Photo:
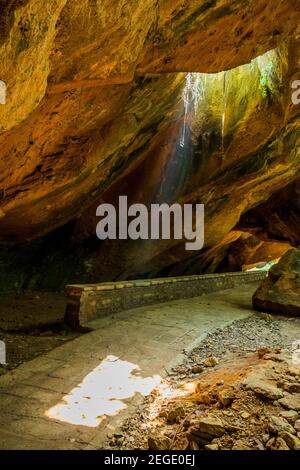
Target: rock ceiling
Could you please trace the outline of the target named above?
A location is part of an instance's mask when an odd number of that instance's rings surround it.
[[[300,77],[300,5],[298,0],[273,1],[269,0],[143,0],[52,0],[43,3],[37,0],[0,1],[0,78],[7,86],[6,105],[0,105],[0,289],[32,287],[59,288],[66,282],[92,282],[133,277],[231,270],[276,258],[291,245],[298,246],[300,242],[300,217],[299,200],[300,182],[299,123],[300,107],[291,102],[291,83]],[[95,238],[95,209],[100,201],[115,201],[119,194],[126,194],[131,201],[149,203],[165,199],[183,202],[201,202],[206,204],[205,249],[197,253],[186,252],[178,241],[149,243],[101,242]],[[201,97],[186,117],[182,97],[188,73],[196,73]],[[187,123],[183,147],[180,143],[184,121]]]

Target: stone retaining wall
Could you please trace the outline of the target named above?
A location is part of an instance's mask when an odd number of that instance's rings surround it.
[[[237,273],[232,273],[186,276],[172,278],[111,282],[97,284],[79,285],[70,285],[66,286],[67,296],[67,304],[65,318],[66,323],[75,329],[85,325],[91,320],[98,317],[141,306],[154,304],[179,299],[195,297],[218,290],[231,288],[249,283],[262,280],[266,276],[266,272],[239,272]]]

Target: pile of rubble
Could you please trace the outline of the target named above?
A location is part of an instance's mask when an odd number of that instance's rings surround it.
[[[179,450],[187,449],[200,450],[300,450],[300,364],[291,353],[283,352],[279,349],[261,348],[254,353],[230,354],[220,362],[211,356],[200,362],[198,366],[199,374],[193,380],[185,379],[175,385],[170,383],[164,389],[155,391],[139,412],[126,423],[119,435],[111,436],[110,445],[114,448],[118,447],[122,449]]]

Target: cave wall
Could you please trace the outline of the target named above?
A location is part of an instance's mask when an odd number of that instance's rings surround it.
[[[278,252],[278,241],[283,251],[287,244],[297,245],[299,238],[294,214],[286,215],[292,186],[299,176],[299,108],[291,103],[291,82],[299,77],[299,31],[300,7],[296,0],[275,3],[267,0],[155,1],[82,1],[52,0],[43,5],[36,0],[0,2],[0,77],[7,85],[7,103],[0,106],[0,289],[46,288],[61,289],[68,282],[84,282],[237,269],[251,263],[251,255],[242,257],[230,255],[236,242],[254,237],[266,245],[260,256],[267,257],[267,252]],[[127,194],[130,200],[149,203],[157,201],[203,202],[206,206],[206,248],[200,253],[187,253],[179,242],[101,242],[95,238],[95,209],[101,201],[115,201],[119,194]],[[184,148],[180,147],[184,117],[183,93],[187,72],[201,72],[201,98],[197,107],[188,113]],[[274,204],[282,222],[273,230]]]

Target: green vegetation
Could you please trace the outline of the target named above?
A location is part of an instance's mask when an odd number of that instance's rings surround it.
[[[262,94],[263,98],[267,98],[267,97],[271,91],[271,86],[272,88],[271,81],[271,80],[273,65],[271,61],[269,64],[267,64],[263,71],[261,73],[261,77],[260,81],[262,89]]]

